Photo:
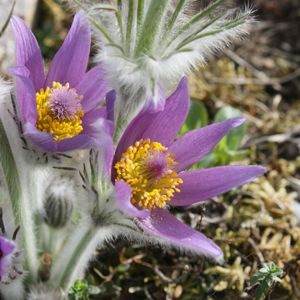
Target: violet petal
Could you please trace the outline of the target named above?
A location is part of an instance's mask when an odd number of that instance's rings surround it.
[[[77,149],[96,148],[103,147],[105,150],[108,142],[110,144],[112,143],[111,134],[112,129],[111,128],[112,125],[111,122],[104,119],[100,118],[91,124],[83,124],[83,129],[82,133],[74,137],[60,141],[57,145],[57,151],[63,152],[68,151],[76,150]]]
[[[179,185],[180,192],[176,193],[169,204],[173,206],[184,206],[193,204],[210,198],[228,191],[233,188],[246,183],[261,175],[266,171],[265,168],[258,166],[224,166],[205,169],[194,171],[180,172],[180,176],[183,180],[183,184]]]
[[[188,113],[189,109],[189,96],[188,81],[186,77],[183,77],[179,83],[176,89],[171,96],[169,96],[166,100],[165,106],[163,110],[153,116],[151,122],[146,126],[145,130],[142,135],[142,139],[148,139],[159,142],[167,147],[175,140],[176,135],[180,129]]]
[[[11,255],[16,248],[16,247],[13,241],[9,240],[6,238],[2,236],[0,236],[0,251],[2,255],[1,254],[0,261],[0,281],[8,275],[7,273],[9,272],[11,261]]]
[[[203,254],[218,259],[222,258],[222,250],[211,240],[201,233],[184,224],[177,219],[173,216],[167,211],[161,208],[157,208],[151,212],[151,216],[147,218],[143,219],[139,219],[140,226],[147,232],[153,235],[164,243],[177,247],[181,250],[186,250],[195,252],[199,254]]]
[[[164,110],[157,112],[149,111],[149,110],[141,112],[128,126],[119,143],[116,152],[116,161],[120,159],[121,154],[126,151],[128,147],[134,144],[136,140],[145,139],[150,139],[161,143],[165,146],[169,146],[175,138],[177,133],[180,129],[187,115],[189,108],[189,95],[187,78],[183,77],[179,83],[177,88],[173,94],[167,98]]]
[[[60,152],[73,151],[71,150],[82,149],[91,148],[95,146],[96,142],[97,143],[93,137],[87,134],[80,134],[76,136],[71,138],[65,139],[61,141],[57,144],[57,151]]]
[[[211,151],[220,140],[233,128],[238,126],[244,122],[244,118],[238,117],[239,118],[234,118],[221,122],[217,123],[198,129],[189,132],[182,136],[169,147],[168,151],[175,154],[175,159],[178,164],[175,169],[178,171],[184,170],[187,167],[198,161]]]
[[[32,82],[28,76],[29,70],[25,67],[17,67],[9,69],[10,73],[16,77],[16,97],[18,110],[20,119],[24,123],[28,122],[35,123],[37,118],[36,97],[36,93]]]
[[[95,108],[100,104],[104,102],[106,93],[110,91],[108,83],[105,79],[105,72],[102,66],[98,65],[90,70],[84,75],[79,83],[76,87],[77,93],[83,96],[82,105],[85,112],[89,112],[91,109]]]
[[[108,93],[107,92],[106,99],[107,117],[107,119],[112,121],[113,123],[114,121],[114,110],[116,98],[116,92],[113,90]]]
[[[24,66],[28,69],[29,73],[29,77],[32,82],[34,87],[36,91],[43,87],[45,79],[43,61],[40,49],[36,39],[31,31],[24,22],[23,20],[18,17],[14,16],[10,19],[15,36],[16,40],[16,66]]]
[[[111,173],[112,163],[114,152],[114,148],[113,144],[112,137],[114,126],[113,122],[109,120],[102,118],[98,118],[96,121],[90,124],[84,124],[84,129],[83,133],[88,135],[92,138],[93,143],[92,147],[98,150],[102,159],[103,171],[106,177],[111,178]]]
[[[3,256],[9,255],[11,253],[16,249],[15,243],[12,241],[2,236],[0,236],[0,248]]]
[[[106,118],[107,114],[107,112],[106,108],[102,107],[100,108],[94,109],[90,111],[89,112],[84,114],[83,119],[82,117],[83,124],[90,124],[94,122],[100,118]]]
[[[91,34],[90,27],[88,22],[85,18],[83,13],[81,12],[75,15],[72,25],[62,45],[52,60],[46,81],[46,86],[52,86],[53,81],[59,82],[63,84],[69,83],[71,87],[75,87],[82,79],[84,75],[86,70],[89,57],[91,38]]]
[[[25,123],[23,128],[24,130],[24,136],[29,139],[32,143],[34,145],[42,150],[49,152],[56,152],[57,150],[57,144],[55,140],[53,138],[50,133],[44,132],[39,131],[34,125],[28,122],[26,123]]]

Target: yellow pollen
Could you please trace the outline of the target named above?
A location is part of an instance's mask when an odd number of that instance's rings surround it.
[[[131,202],[141,208],[150,210],[159,207],[164,207],[173,197],[176,192],[180,192],[179,185],[183,183],[183,181],[178,175],[174,168],[177,163],[174,159],[174,154],[167,153],[167,148],[158,142],[153,142],[148,139],[143,141],[143,139],[136,142],[125,151],[122,155],[120,161],[116,163],[114,167],[116,171],[116,179],[125,181],[131,187],[132,191]]]
[[[55,141],[59,142],[65,139],[74,137],[81,133],[83,129],[82,124],[82,118],[84,114],[80,102],[82,97],[77,94],[75,89],[71,89],[67,82],[64,86],[58,82],[53,82],[52,87],[48,87],[44,90],[42,87],[36,94],[37,119],[36,127],[41,131],[50,133]],[[65,112],[61,107],[68,109],[68,103],[72,104],[71,105],[70,111]],[[50,104],[53,98],[54,104]],[[63,97],[67,98],[65,101]],[[56,104],[58,108],[55,107]]]

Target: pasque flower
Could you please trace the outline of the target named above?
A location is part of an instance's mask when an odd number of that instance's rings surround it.
[[[111,122],[106,120],[106,110],[99,107],[109,89],[104,74],[103,68],[99,65],[86,72],[89,57],[91,38],[91,33],[89,25],[82,13],[77,13],[75,17],[71,28],[61,47],[56,54],[51,63],[47,76],[45,76],[42,56],[37,42],[33,34],[21,19],[17,17],[12,18],[12,25],[16,38],[16,66],[10,70],[16,78],[16,93],[18,113],[18,117],[23,126],[24,136],[39,148],[48,152],[58,152],[68,151],[80,148],[88,148],[94,145],[99,144],[109,138],[111,127]]]
[[[1,235],[0,238],[0,282],[5,281],[8,274],[10,270],[14,252],[16,249],[15,243],[12,241]]]
[[[137,116],[128,127],[121,138],[114,155],[111,155],[112,169],[112,179],[115,184],[115,193],[117,205],[124,214],[134,218],[139,227],[162,242],[181,248],[217,258],[222,257],[222,252],[219,247],[201,233],[182,223],[168,212],[168,206],[185,206],[206,200],[247,182],[264,173],[265,169],[259,166],[224,166],[190,171],[185,169],[202,158],[211,151],[218,142],[233,128],[243,123],[244,119],[240,117],[231,119],[189,132],[177,139],[176,136],[186,118],[189,108],[189,96],[187,79],[183,77],[174,93],[166,99],[166,105],[162,111],[156,112],[146,109]]]

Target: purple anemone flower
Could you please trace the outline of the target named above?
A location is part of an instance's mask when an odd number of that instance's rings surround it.
[[[14,251],[15,251],[16,247],[13,241],[9,240],[6,238],[2,236],[0,236],[0,281],[1,281],[6,278],[10,270],[11,264],[12,259]]]
[[[184,224],[168,212],[168,206],[185,206],[204,201],[245,183],[264,173],[265,169],[259,166],[225,166],[189,171],[185,169],[197,162],[212,150],[215,146],[230,130],[244,122],[243,117],[234,118],[202,128],[190,131],[176,140],[176,135],[182,126],[189,110],[189,95],[187,79],[184,77],[173,94],[167,98],[164,109],[158,112],[154,112],[147,109],[140,113],[129,125],[120,140],[115,153],[111,153],[110,162],[112,166],[111,173],[112,179],[115,184],[115,194],[117,207],[126,215],[134,218],[137,224],[144,232],[153,236],[160,242],[219,259],[222,259],[222,251],[214,242],[201,233]]]
[[[110,89],[105,78],[104,70],[99,64],[87,72],[91,40],[91,31],[88,23],[82,13],[77,13],[74,18],[72,26],[61,47],[53,58],[47,75],[44,74],[44,65],[40,49],[34,35],[21,19],[14,16],[11,21],[16,39],[16,67],[11,68],[11,72],[16,78],[16,93],[18,117],[22,124],[24,136],[34,145],[47,152],[62,152],[82,148],[89,148],[95,146],[100,146],[111,136],[112,122],[106,119],[106,110],[98,106],[104,100],[106,94]]]

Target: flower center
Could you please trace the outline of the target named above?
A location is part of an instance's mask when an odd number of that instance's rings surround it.
[[[83,111],[81,103],[82,96],[78,95],[75,89],[70,88],[69,84],[62,85],[57,82],[53,82],[51,87],[47,87],[46,90],[42,89],[36,93],[37,119],[36,127],[41,131],[50,133],[57,143],[65,139],[71,138],[80,134],[83,129],[82,124]]]
[[[167,202],[171,200],[175,192],[180,192],[178,186],[184,182],[182,180],[174,169],[174,167],[177,163],[174,159],[174,155],[167,152],[167,148],[160,143],[141,139],[131,146],[122,154],[120,161],[115,164],[116,176],[116,180],[122,180],[129,184],[132,190],[131,202],[143,209],[153,209],[157,207],[164,207]]]

